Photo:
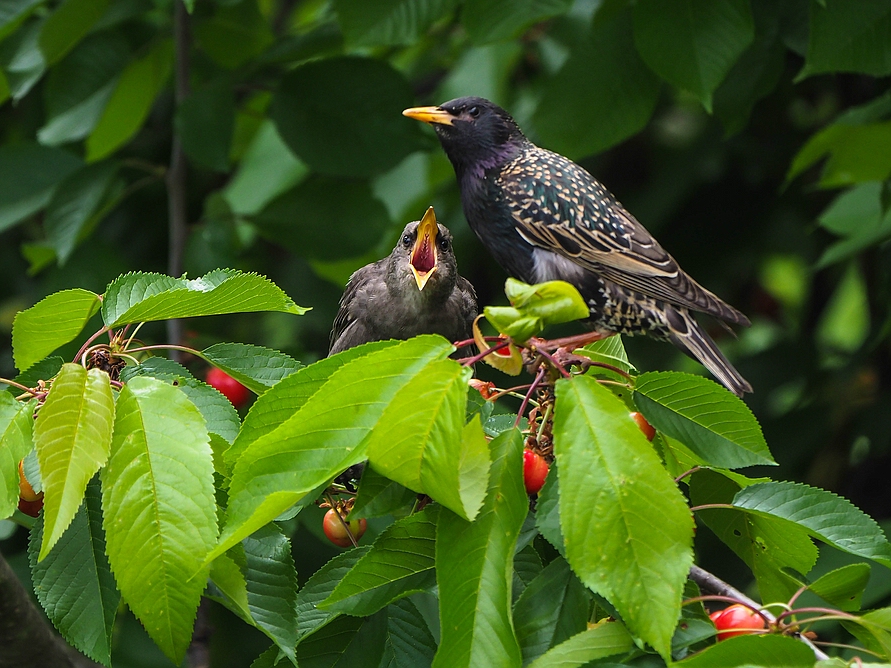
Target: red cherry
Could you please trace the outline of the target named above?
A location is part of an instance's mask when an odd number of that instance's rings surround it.
[[[19,483],[20,491],[20,499],[27,502],[35,502],[42,499],[43,494],[35,492],[25,476],[23,469],[23,461],[19,463],[19,471],[20,479]]]
[[[243,385],[219,368],[213,367],[208,371],[206,378],[206,382],[227,397],[232,404],[237,408],[243,406],[247,401],[249,397],[249,390]]]
[[[631,412],[630,414],[631,418],[635,421],[642,432],[648,441],[652,441],[656,433],[654,428],[640,412]]]
[[[549,466],[546,460],[539,454],[529,449],[525,449],[523,467],[525,488],[528,494],[536,494],[540,491],[544,484],[549,471]]]
[[[340,547],[348,547],[352,546],[352,542],[342,520],[338,515],[336,509],[332,508],[328,510],[323,519],[323,530],[327,538],[334,544]],[[365,532],[367,528],[367,522],[364,518],[345,522],[357,542]]]
[[[722,610],[713,612],[709,616],[718,631],[717,640],[721,641],[736,636],[755,633],[766,628],[766,624],[763,617],[748,607],[740,604],[733,604]]]
[[[36,500],[30,501],[20,498],[18,504],[18,509],[22,512],[32,517],[37,517],[43,505],[43,495],[41,492]]]

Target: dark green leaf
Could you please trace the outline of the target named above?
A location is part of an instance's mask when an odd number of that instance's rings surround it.
[[[560,523],[559,500],[559,475],[557,471],[558,461],[552,463],[544,486],[539,493],[536,511],[536,527],[541,534],[559,553],[565,557],[565,548],[563,535]]]
[[[387,642],[380,668],[430,668],[437,646],[420,612],[410,599],[401,599],[387,607],[388,620],[387,627]]]
[[[801,642],[791,637],[774,635],[744,635],[727,639],[708,648],[702,652],[675,664],[679,668],[750,668],[754,666],[766,668],[813,668],[815,660],[813,650]]]
[[[198,22],[195,29],[195,35],[198,47],[223,67],[233,69],[260,54],[272,42],[274,38],[267,21],[261,13],[258,3],[252,0],[216,4],[213,16],[208,20]]]
[[[572,4],[570,0],[476,0],[465,4],[461,17],[462,23],[473,41],[480,44],[513,38],[527,26],[547,18],[566,12]]]
[[[303,364],[284,353],[259,346],[235,343],[218,343],[202,351],[202,355],[214,365],[220,368],[254,392],[260,395],[284,378],[302,368]]]
[[[177,110],[175,120],[175,127],[185,152],[195,163],[216,171],[227,171],[229,167],[229,154],[235,123],[235,102],[231,82],[226,78],[219,78],[211,84],[193,92],[182,103]]]
[[[365,46],[414,44],[430,26],[453,10],[458,4],[457,0],[379,0],[373,3],[364,2],[360,0],[337,0],[334,4],[338,19],[348,43],[354,46]]]
[[[820,3],[810,2],[810,26],[807,53],[804,67],[797,79],[825,72],[857,72],[879,76],[891,75],[891,7],[883,0],[860,0],[855,5],[847,6],[832,2]]]
[[[283,138],[294,151],[316,171],[328,175],[365,177],[384,172],[420,146],[420,129],[417,123],[401,116],[401,111],[414,103],[411,88],[403,76],[383,61],[353,57],[337,57],[310,62],[295,69],[283,79],[272,105],[271,114]]]
[[[306,636],[340,614],[329,610],[324,610],[317,607],[320,602],[327,599],[341,580],[371,548],[367,546],[359,546],[333,558],[312,575],[298,594],[296,606],[297,616],[297,631],[299,639]]]
[[[869,580],[871,570],[868,564],[862,563],[854,563],[831,571],[822,576],[808,586],[810,590],[832,605],[844,611],[859,611],[863,594]]]
[[[447,668],[515,666],[521,663],[520,649],[511,622],[510,606],[511,602],[512,562],[517,538],[526,515],[527,499],[521,477],[522,441],[518,430],[511,430],[491,441],[492,465],[488,493],[482,509],[474,522],[468,522],[445,508],[441,508],[437,529],[436,552],[436,576],[440,599],[441,640],[433,666]]]
[[[387,628],[387,612],[383,610],[370,617],[362,618],[341,616],[301,640],[296,649],[296,657],[300,668],[378,668],[383,655]]]
[[[680,611],[681,595],[692,560],[693,523],[686,501],[645,437],[628,415],[627,408],[614,394],[587,375],[557,381],[554,427],[554,441],[560,484],[560,517],[569,563],[583,583],[613,603],[632,632],[653,646],[663,657],[669,654],[671,637]]]
[[[98,481],[94,479],[87,488],[84,500],[67,530],[47,558],[38,563],[38,555],[43,539],[43,515],[39,517],[31,536],[28,552],[35,592],[48,617],[67,641],[90,658],[107,666],[111,665],[112,630],[120,598],[105,555],[105,536],[102,527],[100,492]]]
[[[859,124],[851,124],[838,122],[813,135],[795,157],[787,175],[787,181],[791,180],[806,169],[829,154],[820,179],[821,187],[830,188],[886,179],[891,173],[891,123],[887,122]]]
[[[33,11],[35,7],[41,4],[43,0],[8,0],[0,5],[0,37],[4,37],[19,24],[21,20]]]
[[[417,498],[417,493],[395,482],[375,471],[372,466],[366,465],[363,471],[355,502],[350,514],[352,519],[375,517],[391,514],[407,506]]]
[[[594,660],[627,652],[634,647],[633,639],[622,624],[615,622],[603,622],[594,627],[575,635],[550,650],[531,664],[528,668],[582,668]]]
[[[49,201],[57,185],[64,179],[82,165],[81,161],[71,153],[63,150],[31,144],[6,144],[0,148],[0,232],[19,222],[45,206]]]
[[[53,64],[69,52],[87,33],[104,12],[111,0],[64,0],[58,7],[47,19],[42,28],[39,39],[40,47],[47,64]]]

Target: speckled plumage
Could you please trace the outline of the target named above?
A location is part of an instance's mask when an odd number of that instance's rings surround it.
[[[343,294],[330,336],[330,355],[367,342],[390,339],[407,339],[417,335],[432,333],[439,334],[452,341],[470,338],[472,323],[477,313],[476,295],[471,283],[458,274],[456,259],[451,246],[451,234],[444,226],[438,225],[437,243],[438,247],[437,268],[422,291],[417,287],[409,266],[413,246],[416,240],[419,221],[407,224],[395,248],[389,256],[361,268],[352,274]]]
[[[485,246],[510,275],[529,283],[560,279],[574,284],[590,306],[589,327],[603,333],[642,334],[669,341],[704,364],[723,384],[738,395],[752,390],[748,382],[736,371],[691,314],[698,310],[730,324],[749,325],[749,319],[688,276],[640,223],[588,172],[567,158],[530,143],[507,112],[483,98],[458,98],[438,106],[405,111],[407,115],[432,124],[457,174],[466,220]]]

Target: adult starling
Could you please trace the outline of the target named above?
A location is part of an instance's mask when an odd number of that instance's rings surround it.
[[[363,267],[352,274],[344,291],[330,336],[330,355],[367,342],[390,339],[407,339],[416,335],[428,333],[440,334],[450,341],[468,339],[472,334],[472,324],[477,312],[476,294],[470,282],[459,275],[449,230],[436,222],[434,210],[431,206],[421,220],[407,223],[399,241],[389,256]]]
[[[499,264],[511,275],[529,284],[558,279],[574,284],[590,307],[589,327],[604,334],[647,335],[670,342],[706,366],[718,380],[737,395],[752,391],[749,383],[734,368],[691,314],[700,311],[729,324],[749,325],[749,319],[690,278],[648,232],[599,182],[580,166],[565,157],[532,144],[507,112],[482,97],[462,97],[437,106],[406,109],[403,115],[432,124],[456,172],[465,216],[470,226]]]

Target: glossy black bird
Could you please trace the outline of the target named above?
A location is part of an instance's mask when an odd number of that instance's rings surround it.
[[[421,220],[406,224],[398,243],[389,256],[363,267],[352,274],[344,291],[330,336],[330,355],[367,342],[390,339],[406,339],[420,334],[431,333],[440,334],[452,342],[472,337],[472,322],[477,314],[476,294],[471,283],[459,275],[449,230],[437,223],[434,211],[430,206]]]
[[[559,278],[576,286],[590,307],[589,326],[601,333],[643,334],[669,341],[707,367],[718,380],[737,395],[752,391],[749,383],[734,368],[691,314],[700,311],[729,324],[750,325],[748,318],[694,281],[642,226],[595,178],[568,158],[536,146],[526,138],[510,114],[491,102],[479,97],[463,97],[436,106],[407,109],[402,114],[432,125],[456,172],[465,216],[471,228],[500,265],[512,276],[530,284]]]

